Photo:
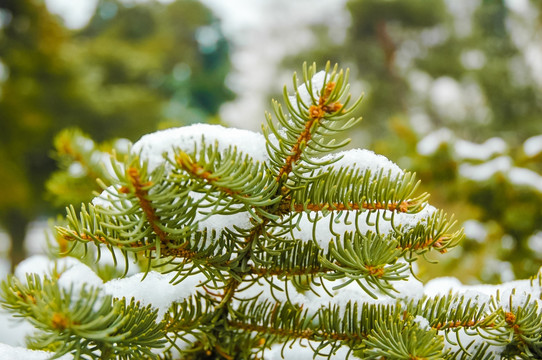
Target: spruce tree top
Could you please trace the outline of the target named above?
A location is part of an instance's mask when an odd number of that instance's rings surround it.
[[[483,290],[457,285],[456,293],[448,292],[451,281],[441,281],[445,293],[423,285],[414,277],[416,259],[431,252],[445,253],[463,237],[444,213],[428,204],[428,194],[418,192],[415,175],[402,170],[384,157],[362,149],[337,152],[349,142],[335,140],[361,120],[350,116],[361,99],[351,100],[347,72],[328,65],[319,73],[314,65],[304,67],[301,83],[294,75],[294,95],[284,90],[284,105],[273,102],[273,115],[267,114],[262,134],[210,125],[197,125],[149,134],[136,143],[123,161],[112,158],[110,178],[102,180],[104,192],[79,210],[69,207],[66,225],[57,227],[57,243],[64,254],[97,253],[98,265],[105,249],[117,260],[124,259],[126,272],[135,271],[134,275],[105,282],[88,267],[75,260],[57,259],[55,268],[23,278],[32,262],[2,284],[3,306],[30,321],[40,332],[32,338],[31,347],[83,359],[260,359],[324,357],[378,359],[486,359],[498,354],[522,358],[541,355],[540,278]]]

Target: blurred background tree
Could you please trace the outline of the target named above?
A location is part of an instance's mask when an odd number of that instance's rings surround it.
[[[542,167],[540,153],[525,154],[524,143],[531,138],[531,142],[542,142],[542,138],[532,137],[542,133],[542,19],[540,2],[491,0],[476,1],[370,0],[351,0],[346,4],[352,18],[345,43],[337,43],[331,38],[322,35],[319,48],[285,59],[284,66],[290,68],[303,59],[316,59],[319,63],[328,59],[349,65],[366,93],[360,112],[366,120],[363,125],[364,132],[356,131],[355,142],[386,155],[404,167],[419,173],[423,185],[432,195],[433,202],[458,215],[458,220],[467,225],[467,239],[444,266],[438,268],[445,273],[456,273],[464,281],[496,282],[531,276],[541,265],[542,240]],[[422,276],[433,277],[441,274],[428,264],[421,270]],[[518,180],[518,173],[527,174],[523,180]]]
[[[63,128],[77,126],[97,140],[101,141],[118,137],[134,140],[143,134],[164,127],[204,121],[216,121],[216,114],[221,103],[234,96],[225,86],[224,80],[230,66],[228,46],[221,32],[219,22],[205,6],[196,1],[178,1],[167,4],[152,2],[131,4],[113,0],[101,0],[90,22],[84,29],[76,31],[67,30],[54,15],[50,14],[41,0],[5,0],[0,5],[0,226],[4,227],[12,239],[12,264],[19,262],[24,256],[22,244],[28,222],[40,215],[50,215],[52,209],[44,199],[44,183],[56,167],[52,157],[53,137]]]

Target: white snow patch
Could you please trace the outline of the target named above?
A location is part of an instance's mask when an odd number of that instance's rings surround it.
[[[471,164],[464,163],[459,166],[459,174],[464,177],[476,181],[484,181],[489,179],[495,174],[499,172],[503,173],[507,173],[511,169],[512,161],[511,157],[505,156],[501,156],[499,157],[484,163],[475,165]]]
[[[185,152],[190,152],[201,149],[203,138],[207,146],[211,146],[217,143],[219,151],[224,151],[230,147],[237,147],[237,150],[249,155],[256,161],[264,162],[268,160],[268,156],[265,145],[265,139],[262,134],[243,129],[227,128],[219,125],[199,124],[195,124],[190,126],[168,129],[145,135],[133,145],[132,150],[133,154],[140,154],[142,160],[147,160],[149,172],[153,170],[165,162],[164,156],[172,157],[176,148],[180,149]]]
[[[523,150],[525,154],[529,157],[533,157],[536,156],[542,152],[542,135],[539,135],[528,138],[524,143],[523,146]]]
[[[53,266],[52,265],[50,260],[47,256],[43,255],[37,255],[25,259],[19,263],[15,269],[14,274],[18,279],[23,280],[26,278],[26,274],[30,274],[35,273],[41,275],[48,274]]]
[[[515,185],[526,186],[533,188],[539,192],[542,192],[542,176],[535,172],[529,169],[517,167],[513,167],[509,172],[508,176],[510,181]]]
[[[7,360],[18,360],[22,359],[27,360],[47,360],[51,358],[55,353],[37,350],[31,350],[24,348],[20,347],[12,346],[5,344],[0,343],[0,359]],[[58,358],[58,360],[66,360],[73,359],[73,357],[70,353]]]
[[[484,242],[487,236],[488,232],[483,223],[476,220],[466,220],[463,224],[465,234],[467,238],[474,240],[479,243]]]
[[[429,281],[425,284],[424,289],[424,294],[430,297],[434,297],[440,295],[447,295],[451,291],[461,286],[461,282],[457,278],[451,277],[439,277],[441,278],[436,278]]]
[[[234,214],[228,215],[215,214],[209,215],[204,214],[199,210],[193,221],[198,224],[198,230],[208,229],[208,232],[216,231],[216,235],[219,236],[226,228],[233,229],[235,227],[243,229],[249,229],[252,225],[250,221],[251,215],[247,212],[239,212]],[[208,211],[210,209],[206,208],[204,210]]]
[[[145,273],[139,273],[126,278],[110,280],[104,284],[104,292],[115,297],[120,298],[124,297],[127,299],[133,298],[137,301],[141,302],[144,306],[150,305],[158,310],[158,319],[162,318],[173,302],[183,300],[196,292],[196,286],[207,278],[203,275],[192,275],[183,280],[181,284],[175,285],[171,283],[176,274],[175,273],[163,274],[151,270],[143,280]]]
[[[55,260],[53,260],[44,255],[36,255],[29,257],[19,263],[15,270],[14,275],[19,279],[23,281],[26,279],[26,274],[36,274],[41,276],[39,277],[50,276],[53,270],[56,270],[60,272],[65,271],[74,266],[81,264],[81,262],[72,257],[66,257]]]
[[[73,290],[73,296],[77,297],[83,285],[101,288],[103,282],[95,272],[89,267],[73,257],[65,257],[54,260],[44,255],[34,255],[24,260],[16,267],[14,275],[24,283],[27,275],[36,274],[42,278],[46,276],[50,278],[56,271],[59,275],[58,282],[59,287],[68,291]]]
[[[512,296],[512,307],[523,306],[530,296],[530,301],[534,301],[538,302],[540,307],[542,302],[539,298],[541,293],[541,289],[536,284],[532,285],[531,280],[518,280],[505,282],[495,285],[482,284],[472,285],[463,285],[458,279],[451,277],[441,277],[429,281],[424,288],[424,294],[431,297],[448,295],[450,293],[465,296],[480,304],[485,303],[492,297],[499,301],[499,305],[505,309],[510,309],[510,299]]]
[[[417,315],[414,319],[413,321],[418,324],[418,326],[420,329],[429,330],[431,329],[429,322],[427,319],[419,315]]]
[[[418,142],[417,147],[417,152],[421,155],[428,156],[434,154],[439,148],[443,144],[448,144],[454,141],[455,137],[453,133],[450,129],[446,128],[442,128],[437,130],[426,135],[423,139]]]
[[[323,249],[327,251],[330,240],[335,239],[337,234],[343,234],[347,232],[354,232],[359,231],[363,234],[370,232],[378,232],[384,236],[393,230],[392,224],[390,220],[391,212],[384,210],[366,211],[358,217],[357,224],[355,216],[350,216],[347,222],[343,213],[340,218],[335,214],[329,213],[324,216],[321,212],[303,213],[296,228],[292,229],[292,236],[305,242],[314,241]],[[393,220],[396,226],[400,225],[405,229],[414,227],[419,223],[426,221],[437,210],[432,206],[427,204],[420,212],[411,214],[407,213],[396,213]],[[316,217],[320,218],[315,222]]]
[[[89,266],[79,262],[68,267],[61,273],[58,282],[59,287],[68,291],[73,290],[72,298],[75,300],[79,295],[80,291],[84,286],[88,291],[89,287],[100,288],[103,286],[103,281]]]
[[[327,155],[317,161],[332,161],[336,159],[340,159],[330,164],[322,167],[322,171],[328,170],[329,168],[338,169],[342,167],[348,167],[354,169],[359,169],[362,171],[370,170],[372,175],[374,176],[378,175],[381,170],[385,176],[389,174],[391,178],[396,178],[404,173],[402,169],[401,169],[394,163],[382,155],[376,154],[372,151],[364,149],[354,149]]]
[[[4,324],[0,328],[0,345],[5,344],[13,346],[25,346],[25,339],[27,335],[34,333],[37,329],[29,322],[25,319],[15,317],[5,309],[0,306],[0,324]],[[0,359],[12,359],[8,358],[2,357],[2,350],[0,350]],[[15,360],[27,358],[14,358]]]
[[[532,235],[528,238],[528,245],[531,250],[536,254],[537,258],[542,259],[542,231],[538,231]]]
[[[116,247],[113,247],[113,254],[111,251],[105,244],[99,244],[100,250],[99,264],[101,265],[115,267],[121,271],[125,271],[125,264],[124,255],[120,249]],[[128,276],[133,275],[141,271],[140,267],[138,263],[132,261],[132,263],[128,262],[129,266],[127,274]],[[96,262],[98,262],[98,252],[97,247],[93,247],[88,250],[93,249],[96,257]]]
[[[478,144],[468,141],[460,139],[457,140],[454,145],[454,151],[457,158],[462,159],[485,160],[489,159],[495,155],[502,155],[509,149],[506,143],[503,139],[496,137],[489,139],[482,144]]]
[[[420,299],[423,295],[423,284],[411,275],[409,274],[408,278],[404,280],[394,282],[394,287],[397,291],[394,298],[381,292],[377,289],[373,289],[373,293],[377,298],[372,297],[355,282],[334,290],[333,288],[340,285],[344,285],[346,279],[330,280],[322,279],[322,283],[331,294],[329,294],[322,289],[316,288],[317,294],[311,291],[300,292],[289,282],[285,283],[283,279],[279,280],[274,276],[273,283],[285,291],[278,290],[276,287],[272,288],[268,283],[264,282],[257,283],[250,287],[236,294],[236,299],[250,299],[258,296],[258,301],[263,301],[267,300],[273,302],[277,300],[281,302],[287,302],[288,298],[293,304],[301,305],[312,315],[322,308],[328,308],[336,304],[343,311],[348,302],[355,302],[359,304],[387,304],[392,305],[396,304],[398,298],[408,301],[412,299]],[[362,280],[365,286],[369,288],[373,287]]]
[[[46,254],[49,245],[47,239],[48,241],[48,236],[52,238],[52,234],[47,220],[35,220],[30,223],[27,228],[27,232],[24,241],[24,247],[28,256],[33,255]]]

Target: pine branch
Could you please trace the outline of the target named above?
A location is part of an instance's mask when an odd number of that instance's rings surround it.
[[[79,164],[82,168],[81,170],[90,178],[93,179],[102,178],[104,174],[104,167],[102,162],[93,161],[93,158],[102,158],[105,153],[100,153],[98,147],[90,137],[77,129],[66,129],[62,131],[55,137],[54,144],[56,152],[56,156],[61,160],[63,166],[67,168],[75,162]]]

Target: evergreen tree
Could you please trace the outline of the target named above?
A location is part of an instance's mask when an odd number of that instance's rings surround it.
[[[61,252],[99,260],[91,267],[99,267],[107,252],[136,274],[124,278],[113,268],[101,278],[91,268],[70,257],[42,263],[38,272],[35,259],[26,260],[2,285],[3,307],[30,321],[38,331],[30,338],[29,347],[53,352],[55,357],[70,354],[77,359],[259,359],[327,357],[331,358],[398,359],[487,359],[491,358],[524,359],[542,356],[540,297],[542,277],[490,287],[465,287],[447,278],[424,286],[414,276],[416,263],[421,257],[450,250],[464,237],[448,216],[428,203],[428,193],[420,193],[414,174],[403,170],[383,156],[361,149],[336,152],[349,141],[335,141],[338,135],[360,122],[352,115],[360,100],[353,100],[349,92],[348,73],[329,66],[319,73],[314,66],[304,67],[301,84],[295,75],[293,96],[284,91],[284,104],[274,103],[261,134],[209,125],[195,125],[145,135],[122,160],[112,157],[110,176],[102,181],[103,193],[78,211],[69,207],[65,225],[56,227],[56,240]]]

